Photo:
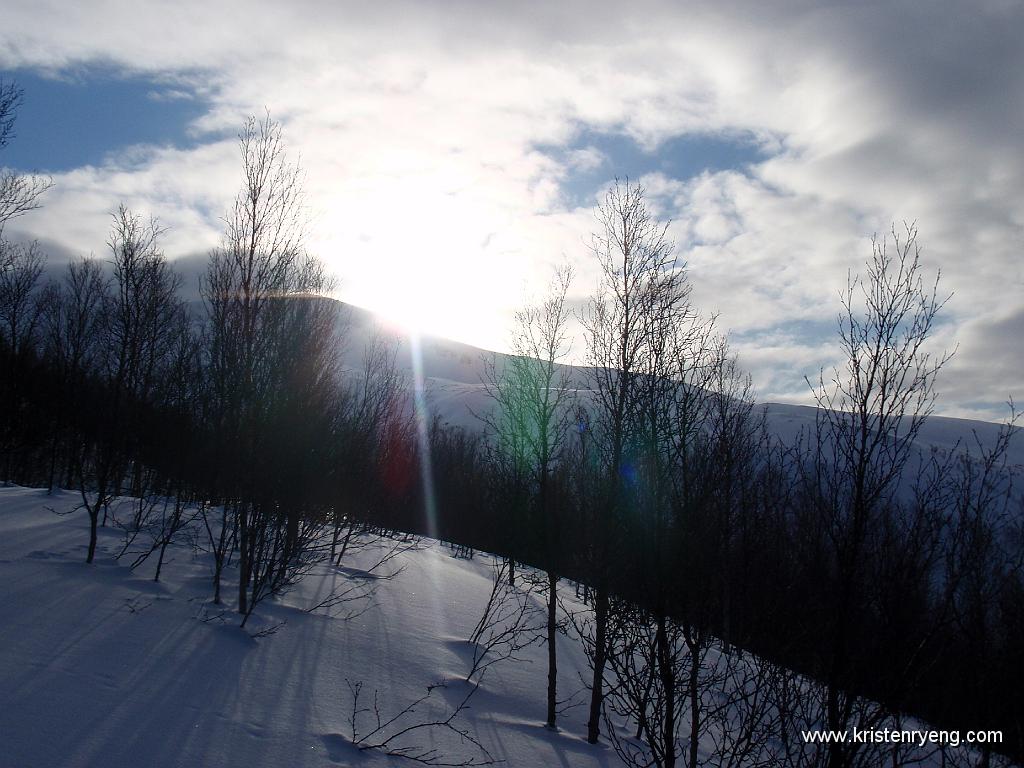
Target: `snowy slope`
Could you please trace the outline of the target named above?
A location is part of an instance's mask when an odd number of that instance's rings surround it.
[[[447,717],[473,689],[465,681],[473,651],[467,639],[484,608],[492,585],[490,558],[457,559],[440,543],[424,540],[395,557],[376,580],[367,571],[384,549],[366,546],[341,567],[322,565],[282,600],[262,603],[244,631],[235,615],[210,604],[210,564],[207,557],[179,544],[164,567],[161,583],[152,582],[153,562],[134,571],[113,557],[120,540],[113,528],[103,528],[96,563],[86,566],[87,516],[74,510],[79,498],[71,493],[0,486],[0,768],[216,766],[407,766],[413,763],[352,744],[353,687],[361,685],[357,733],[372,731],[374,700],[385,722],[425,694],[428,685],[447,682],[413,712],[397,719],[388,732]],[[620,766],[612,747],[585,743],[586,695],[581,676],[587,665],[577,640],[559,635],[559,698],[567,701],[556,732],[543,727],[547,651],[540,643],[490,667],[455,724],[479,742],[491,759],[507,766]],[[450,729],[415,729],[390,747],[434,750],[448,762],[488,759],[484,753]],[[377,587],[364,602],[306,612],[335,589],[353,585]],[[560,591],[571,611],[582,608],[564,582]],[[938,765],[941,757],[933,752],[920,765]],[[712,744],[701,741],[701,758],[708,758]],[[231,569],[226,573],[225,596],[231,596]],[[708,663],[723,659],[712,648]]]
[[[396,578],[382,582],[363,615],[349,620],[301,610],[317,601],[333,584],[360,578],[358,560],[341,569],[324,566],[278,604],[261,604],[248,631],[287,621],[275,634],[255,639],[234,624],[200,620],[212,615],[208,562],[182,547],[175,552],[158,585],[152,582],[153,562],[133,572],[110,556],[120,539],[111,529],[102,530],[101,553],[93,566],[85,566],[86,514],[58,516],[77,504],[74,493],[0,487],[0,766],[11,768],[181,766],[272,766],[401,765],[410,763],[355,749],[350,742],[351,695],[347,682],[364,684],[361,705],[369,704],[377,688],[382,714],[394,714],[423,694],[427,686],[446,678],[450,685],[435,692],[435,715],[457,705],[469,690],[464,682],[471,651],[466,642],[491,590],[488,561],[456,559],[435,541],[392,562],[406,567]],[[525,651],[527,662],[492,665],[461,719],[495,757],[510,766],[602,766],[619,764],[610,747],[585,744],[585,707],[568,710],[557,734],[543,728],[546,649],[537,645]],[[579,690],[584,661],[575,642],[559,637],[561,698]],[[433,744],[452,757],[480,757],[476,751],[453,734],[419,733],[412,743]]]

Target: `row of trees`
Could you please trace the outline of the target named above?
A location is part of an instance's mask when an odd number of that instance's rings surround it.
[[[287,156],[278,124],[250,119],[240,134],[243,180],[201,284],[201,308],[182,302],[179,277],[160,249],[160,224],[121,207],[113,217],[106,266],[95,259],[76,259],[57,282],[43,284],[44,255],[38,245],[0,242],[0,355],[4,417],[0,448],[4,481],[76,488],[91,522],[86,560],[95,559],[99,527],[116,524],[137,566],[156,553],[156,579],[168,547],[197,527],[212,560],[211,591],[218,604],[229,578],[244,622],[263,598],[283,591],[314,564],[342,556],[355,531],[367,528],[427,533],[426,505],[437,510],[432,533],[504,557],[502,597],[526,588],[543,593],[547,655],[546,723],[555,728],[558,715],[556,636],[571,622],[591,662],[587,738],[595,743],[603,733],[632,765],[868,765],[912,759],[895,748],[866,744],[808,745],[798,733],[803,728],[879,727],[914,713],[951,728],[1002,728],[1007,752],[1024,751],[1024,712],[1018,702],[1024,643],[1021,520],[1004,465],[1008,429],[994,448],[946,454],[921,452],[915,442],[934,402],[936,376],[947,357],[929,358],[925,345],[942,301],[922,280],[914,230],[876,245],[863,282],[850,282],[839,327],[846,367],[823,376],[814,388],[820,407],[817,428],[790,446],[772,438],[725,338],[691,304],[688,277],[638,185],[616,183],[598,209],[593,250],[604,281],[581,315],[589,360],[585,380],[571,380],[567,366],[570,271],[558,272],[548,296],[518,314],[511,355],[495,359],[486,378],[494,402],[483,438],[433,422],[421,441],[392,346],[378,339],[363,353],[358,371],[342,372],[343,323],[322,264],[305,253],[301,171]],[[11,216],[32,208],[44,181],[12,185],[26,191]],[[558,589],[563,578],[586,586],[586,609]],[[433,483],[418,482],[427,466]]]
[[[77,489],[90,522],[87,563],[96,557],[99,528],[112,523],[125,537],[121,554],[133,553],[135,567],[157,553],[157,578],[166,549],[198,523],[213,555],[213,601],[221,602],[224,569],[237,565],[237,610],[247,619],[258,602],[286,588],[313,564],[329,556],[324,534],[331,530],[334,544],[366,517],[362,505],[375,501],[380,514],[407,501],[403,493],[364,490],[363,478],[410,448],[403,437],[412,431],[394,358],[385,339],[375,340],[360,371],[342,377],[339,332],[345,325],[322,263],[304,251],[301,170],[287,158],[278,123],[248,119],[239,137],[244,182],[227,218],[222,244],[212,251],[201,285],[202,306],[189,305],[180,297],[182,279],[162,252],[160,225],[121,206],[113,217],[105,262],[86,257],[72,261],[59,279],[43,283],[45,256],[39,245],[1,242],[0,300],[3,418],[0,448],[4,481]]]
[[[547,300],[518,315],[513,357],[493,370],[490,466],[498,492],[472,506],[505,509],[505,529],[478,545],[533,564],[547,573],[548,725],[555,724],[555,593],[560,574],[587,584],[590,608],[581,615],[567,607],[591,661],[588,740],[596,742],[603,728],[628,765],[807,765],[852,766],[921,759],[905,748],[844,742],[808,746],[800,730],[899,727],[910,712],[952,728],[1002,728],[1010,751],[1020,754],[1022,713],[1012,702],[1023,644],[1022,513],[1005,455],[1014,427],[1006,426],[996,444],[942,453],[920,446],[919,431],[934,407],[936,377],[949,355],[929,353],[928,343],[942,300],[934,283],[925,284],[913,226],[875,243],[865,276],[849,281],[839,322],[844,366],[821,376],[812,389],[819,406],[816,426],[788,446],[772,436],[726,340],[691,304],[685,270],[674,258],[665,225],[652,218],[639,185],[614,185],[597,213],[599,228],[593,247],[604,281],[580,318],[586,331],[588,366],[584,381],[566,379],[567,275],[560,273]]]

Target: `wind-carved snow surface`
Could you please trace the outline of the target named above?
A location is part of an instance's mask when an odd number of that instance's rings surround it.
[[[403,724],[445,718],[472,690],[465,681],[474,653],[467,641],[492,590],[490,558],[457,559],[438,542],[427,541],[389,561],[382,574],[401,572],[382,582],[357,617],[345,619],[351,610],[304,611],[338,587],[361,579],[383,550],[369,546],[339,567],[321,565],[282,600],[262,603],[244,631],[229,607],[232,597],[229,570],[223,619],[211,603],[210,559],[179,544],[168,554],[159,583],[153,583],[154,559],[134,571],[112,557],[123,541],[116,529],[102,528],[95,565],[84,564],[88,530],[84,511],[61,517],[81,501],[74,493],[0,487],[0,581],[3,585],[0,621],[0,766],[7,768],[186,766],[412,766],[411,762],[352,745],[352,687],[362,684],[359,706],[373,708],[375,690],[381,715],[390,718],[425,694],[428,686],[445,681]],[[611,766],[619,763],[610,747],[585,743],[586,707],[581,705],[564,712],[558,733],[545,729],[546,648],[534,643],[518,660],[492,664],[455,724],[476,737],[495,760],[509,766]],[[452,760],[481,759],[480,751],[453,732],[435,728],[418,730],[400,744],[433,749]],[[574,639],[558,636],[560,699],[581,691],[586,661]],[[365,711],[358,720],[359,735],[374,730],[374,713]],[[256,638],[251,635],[283,623],[271,634]]]
[[[211,605],[211,557],[181,543],[173,546],[156,584],[152,559],[133,571],[114,557],[123,540],[116,528],[102,528],[96,562],[86,566],[87,517],[75,510],[80,498],[72,492],[0,487],[0,764],[5,768],[184,766],[411,766],[415,763],[353,744],[362,737],[364,746],[418,724],[443,721],[465,702],[452,727],[414,728],[388,745],[393,750],[434,755],[446,763],[493,761],[509,766],[614,766],[620,760],[604,738],[598,746],[585,743],[587,663],[577,638],[558,635],[559,731],[543,728],[547,650],[540,641],[521,648],[514,658],[487,665],[476,690],[467,681],[475,650],[468,642],[492,591],[493,558],[478,552],[473,559],[455,558],[451,549],[433,540],[406,541],[382,569],[373,567],[395,544],[381,539],[347,556],[342,566],[320,565],[282,599],[261,603],[244,631],[230,605]],[[330,606],[330,595],[348,592],[355,585],[363,601]],[[565,582],[560,587],[567,611],[585,611]],[[401,716],[373,737],[378,712],[383,722]],[[230,597],[233,568],[225,574],[224,594]],[[528,595],[541,613],[541,594]],[[713,747],[701,741],[702,757]]]

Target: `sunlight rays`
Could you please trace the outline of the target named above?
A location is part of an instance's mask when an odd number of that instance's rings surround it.
[[[436,539],[438,530],[436,503],[431,462],[429,413],[426,399],[425,380],[423,372],[422,351],[419,333],[413,332],[410,336],[410,351],[413,374],[414,394],[414,404],[424,501],[425,522],[428,536]]]

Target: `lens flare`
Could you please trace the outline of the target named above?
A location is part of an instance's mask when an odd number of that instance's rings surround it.
[[[438,538],[437,518],[431,458],[429,431],[429,415],[426,397],[425,381],[423,373],[422,350],[419,333],[413,332],[410,336],[410,349],[414,388],[414,405],[423,489],[426,530],[430,538]]]

